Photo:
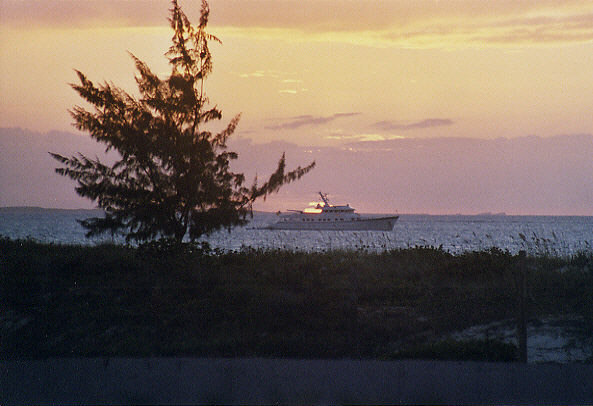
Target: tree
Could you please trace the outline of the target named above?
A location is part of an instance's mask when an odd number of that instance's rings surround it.
[[[129,240],[143,241],[170,237],[180,244],[187,234],[192,240],[219,229],[244,224],[255,200],[276,192],[283,185],[300,178],[314,167],[315,163],[287,172],[284,153],[274,173],[260,187],[256,178],[252,186],[246,188],[244,175],[230,171],[230,163],[238,157],[237,153],[228,150],[226,142],[238,125],[240,115],[235,116],[221,132],[213,133],[205,127],[209,121],[222,119],[222,112],[216,107],[210,107],[204,90],[205,80],[212,69],[212,60],[208,42],[221,40],[206,32],[209,14],[207,0],[202,0],[200,22],[194,27],[176,1],[172,0],[170,23],[174,33],[171,46],[166,54],[171,67],[171,76],[162,80],[142,61],[131,54],[137,70],[136,80],[141,98],[136,98],[110,83],[95,86],[82,72],[76,71],[81,84],[72,84],[73,89],[94,108],[93,113],[77,105],[70,111],[76,128],[88,132],[93,139],[106,145],[106,151],[117,151],[117,160],[110,165],[80,154],[70,157],[49,153],[64,165],[55,171],[78,182],[75,189],[78,194],[95,202],[105,213],[104,218],[92,218],[80,222],[87,230],[87,237],[107,232],[121,232]]]

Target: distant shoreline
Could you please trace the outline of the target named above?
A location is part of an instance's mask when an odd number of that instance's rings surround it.
[[[103,212],[103,210],[95,208],[94,209],[82,208],[73,209],[61,208],[48,208],[36,206],[8,206],[4,207],[0,207],[0,212],[10,212],[14,213],[23,212],[21,213],[32,212],[48,211],[57,212],[78,212],[82,211],[89,212]]]
[[[589,215],[576,215],[566,214],[562,215],[548,214],[508,214],[504,212],[482,212],[484,213],[470,214],[459,213],[451,214],[410,213],[396,213],[400,216],[414,216],[437,217],[550,217],[573,218],[588,218],[593,217],[593,214]],[[102,209],[92,208],[52,208],[37,206],[2,206],[0,209],[0,213],[5,212],[21,213],[40,211],[67,212],[102,212]],[[258,213],[262,214],[271,215],[277,213],[277,211],[268,211],[254,210],[255,215]],[[392,213],[363,213],[362,214],[373,215],[377,215],[394,214]]]

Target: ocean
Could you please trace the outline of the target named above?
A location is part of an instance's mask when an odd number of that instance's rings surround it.
[[[420,246],[441,247],[445,250],[454,253],[489,249],[495,247],[515,253],[524,249],[531,255],[546,254],[569,256],[581,251],[593,252],[593,216],[521,216],[499,215],[432,215],[402,214],[392,232],[362,231],[313,231],[259,230],[254,228],[276,221],[275,213],[256,212],[248,226],[235,228],[231,232],[219,231],[204,239],[213,247],[225,251],[235,251],[249,248],[280,249],[307,251],[322,251],[336,249],[364,250],[376,252],[393,249]],[[33,239],[42,242],[66,244],[96,244],[112,240],[110,236],[86,239],[84,229],[75,221],[103,214],[98,210],[69,210],[22,207],[0,208],[0,236],[16,239]],[[114,241],[119,243],[125,241],[117,236]]]

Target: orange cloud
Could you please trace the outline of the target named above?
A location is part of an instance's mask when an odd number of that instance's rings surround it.
[[[372,127],[375,129],[383,131],[392,131],[397,130],[404,131],[418,129],[424,129],[434,127],[445,126],[449,126],[455,123],[450,119],[434,118],[423,119],[423,120],[410,123],[404,123],[392,121],[380,121],[373,124]]]
[[[211,23],[219,34],[256,38],[277,38],[295,41],[331,41],[380,47],[443,48],[477,46],[495,46],[593,42],[593,3],[588,0],[552,0],[530,1],[502,0],[493,1],[473,0],[427,1],[391,0],[367,0],[363,1],[337,0],[211,0]],[[62,0],[58,2],[51,0],[3,0],[0,6],[0,25],[21,27],[48,26],[76,27],[101,26],[166,26],[169,0]],[[180,0],[190,19],[199,15],[199,2]]]
[[[297,5],[292,1],[272,2],[265,1],[243,2],[241,7],[226,9],[223,1],[218,20],[212,20],[230,36],[246,36],[269,39],[277,38],[292,41],[321,41],[338,42],[379,47],[431,48],[452,48],[486,46],[518,46],[584,42],[593,41],[593,3],[586,1],[551,1],[529,2],[506,1],[486,2],[479,0],[449,1],[444,2],[368,1],[363,2],[304,0]]]
[[[358,112],[354,112],[350,113],[337,113],[327,117],[323,116],[301,115],[303,116],[293,117],[286,122],[265,127],[267,129],[275,130],[284,129],[296,129],[305,126],[317,126],[326,124],[340,118],[356,116],[362,114]]]

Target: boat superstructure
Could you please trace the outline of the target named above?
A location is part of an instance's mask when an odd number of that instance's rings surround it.
[[[266,229],[279,230],[360,230],[391,231],[400,216],[371,217],[359,215],[349,204],[343,205],[331,205],[326,194],[319,192],[323,203],[319,203],[314,207],[309,208],[302,210],[288,210],[292,213],[286,214],[278,213],[280,218],[277,222],[265,227]]]

